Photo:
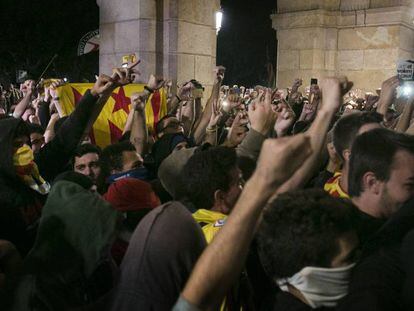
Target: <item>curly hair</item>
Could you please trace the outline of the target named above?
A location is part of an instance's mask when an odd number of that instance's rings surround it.
[[[270,278],[274,279],[292,276],[307,266],[330,267],[333,259],[339,252],[339,246],[338,239],[346,233],[351,232],[355,230],[357,216],[356,209],[350,201],[334,198],[321,190],[312,189],[282,194],[265,209],[263,220],[258,233],[258,250],[261,261]]]

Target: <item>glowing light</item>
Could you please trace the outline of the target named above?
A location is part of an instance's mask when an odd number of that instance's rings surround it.
[[[414,93],[412,92],[414,91],[413,87],[409,85],[406,85],[402,87],[402,94],[405,96],[409,96]]]
[[[64,79],[63,77],[63,81],[66,82],[69,80],[65,77]]]
[[[222,25],[223,15],[222,11],[217,11],[215,15],[216,19],[216,31],[217,35],[220,30]]]

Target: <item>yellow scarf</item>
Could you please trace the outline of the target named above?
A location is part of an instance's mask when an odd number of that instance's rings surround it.
[[[217,233],[225,223],[227,216],[221,213],[204,209],[200,209],[193,213],[193,217],[197,223],[202,224],[202,230],[205,236],[207,243],[211,242]]]
[[[13,164],[16,170],[17,175],[19,176],[24,183],[34,190],[42,194],[47,194],[50,189],[50,185],[42,178],[40,174],[37,166],[34,160],[34,156],[32,151],[29,146],[25,145],[16,151],[13,157]]]
[[[342,175],[342,173],[340,172],[336,172],[333,177],[326,182],[324,186],[324,190],[334,197],[341,198],[349,199],[350,198],[348,194],[341,188],[340,183],[340,179]]]

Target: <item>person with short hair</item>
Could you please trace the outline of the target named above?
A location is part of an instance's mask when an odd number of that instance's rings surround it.
[[[102,151],[99,147],[91,144],[82,144],[77,147],[72,157],[71,162],[73,171],[84,175],[89,177],[95,185],[99,188],[102,186],[102,178],[101,159],[100,159]]]
[[[44,138],[45,130],[40,125],[31,123],[29,126],[30,136],[30,143],[33,153],[38,153],[45,143],[45,136]]]
[[[163,135],[168,134],[176,134],[180,133],[182,134],[184,133],[184,129],[183,124],[182,122],[178,120],[176,116],[171,114],[167,114],[159,120],[159,121],[156,125],[155,130],[157,138],[161,138]]]
[[[242,190],[243,182],[241,172],[237,164],[237,155],[234,149],[223,147],[214,147],[194,154],[185,165],[180,177],[183,185],[180,189],[181,193],[176,194],[176,197],[183,199],[187,207],[193,211],[193,216],[202,228],[208,243],[212,240],[224,224],[228,214],[230,213],[236,202]]]
[[[337,154],[343,162],[342,170],[334,174],[334,176],[327,181],[324,186],[324,190],[331,194],[333,197],[349,198],[348,191],[348,183],[349,161],[352,144],[357,136],[365,132],[375,128],[379,128],[382,121],[382,116],[375,112],[357,112],[349,115],[345,116],[338,120],[333,129],[333,144]]]
[[[111,184],[116,181],[126,177],[130,177],[148,181],[148,171],[143,165],[143,158],[136,150],[134,146],[128,140],[110,145],[104,148],[102,152],[102,163],[107,183]]]
[[[359,242],[355,226],[356,216],[355,209],[349,201],[333,198],[324,191],[312,189],[287,193],[281,195],[266,208],[258,234],[259,255],[265,270],[270,278],[278,284],[282,291],[276,294],[273,306],[268,309],[277,310],[309,310],[322,307],[335,307],[340,299],[346,295],[349,276],[356,260],[356,252]]]
[[[413,210],[414,196],[414,137],[386,129],[375,129],[358,136],[352,147],[349,169],[349,192],[353,202],[357,207],[359,211],[358,231],[363,248],[361,259],[355,268],[352,277],[348,296],[342,301],[339,310],[404,310],[400,296],[405,274],[401,256],[401,248],[402,240],[407,233],[414,228],[413,222],[414,216]]]

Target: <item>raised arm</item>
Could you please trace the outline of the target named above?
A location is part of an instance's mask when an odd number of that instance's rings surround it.
[[[331,122],[335,114],[338,110],[342,102],[342,96],[352,87],[352,83],[348,82],[346,78],[328,78],[323,80],[321,85],[322,91],[322,99],[323,103],[322,107],[318,112],[316,118],[307,133],[309,135],[313,152],[302,165],[287,182],[278,189],[277,193],[281,193],[293,190],[302,187],[312,176],[316,168],[318,167],[321,153],[325,144],[326,136]]]
[[[395,129],[398,132],[406,132],[410,125],[410,122],[413,114],[414,108],[414,98],[409,98],[406,103],[404,107],[404,109],[400,118],[399,119]]]
[[[53,139],[55,136],[55,132],[54,128],[56,123],[59,119],[59,117],[58,113],[53,113],[50,118],[44,134],[45,142],[46,144],[53,140]]]
[[[178,90],[178,91],[176,95],[172,97],[170,105],[168,112],[170,114],[176,114],[182,102],[191,100],[191,92],[194,86],[191,82],[187,82],[182,85]]]
[[[132,122],[131,131],[130,142],[134,145],[137,152],[142,155],[147,152],[148,144],[148,132],[146,124],[145,105],[147,101],[147,97],[145,93],[134,93],[131,97],[132,102],[134,107],[133,114],[133,118]]]
[[[53,140],[41,148],[40,152],[35,155],[35,160],[43,177],[48,181],[52,181],[56,175],[63,171],[71,157],[74,150],[79,143],[84,134],[94,117],[93,115],[97,110],[98,100],[105,97],[112,92],[114,88],[133,82],[132,71],[128,68],[121,69],[117,69],[111,77],[101,74],[98,78],[95,84],[90,91],[88,90],[77,105],[73,113],[65,120],[56,134]]]
[[[384,121],[386,121],[385,118],[387,112],[389,108],[392,104],[395,98],[396,92],[396,90],[399,85],[399,80],[397,76],[393,76],[387,80],[382,83],[380,98],[378,102],[377,108],[377,112],[383,115],[384,117]]]
[[[26,80],[22,86],[22,90],[25,94],[21,101],[17,104],[13,113],[13,117],[16,118],[21,118],[27,108],[31,102],[32,97],[35,89],[35,81],[33,80]]]
[[[300,94],[298,90],[299,90],[299,87],[303,84],[303,80],[299,78],[296,78],[293,83],[292,86],[290,93],[288,95],[288,103],[291,105],[293,105]]]
[[[273,191],[281,185],[297,168],[306,158],[309,154],[311,149],[309,139],[302,134],[293,137],[267,140],[263,146],[256,171],[246,185],[232,212],[227,220],[225,225],[215,237],[213,241],[202,254],[197,263],[182,294],[183,298],[203,311],[219,304],[221,300],[241,271],[252,239],[254,235],[261,213]]]
[[[271,103],[271,91],[267,90],[266,95],[261,91],[258,96],[249,106],[248,116],[250,123],[250,129],[247,135],[240,145],[236,149],[238,156],[248,157],[254,160],[257,160],[263,143],[268,136],[270,131],[275,124],[277,116],[277,114],[273,111]]]
[[[216,77],[210,97],[207,102],[200,119],[199,119],[197,124],[195,126],[194,134],[194,138],[197,144],[201,143],[202,140],[205,133],[206,128],[210,120],[212,111],[212,107],[214,100],[218,100],[219,98],[221,84],[224,78],[225,68],[221,66],[216,68],[215,73],[216,73]]]

